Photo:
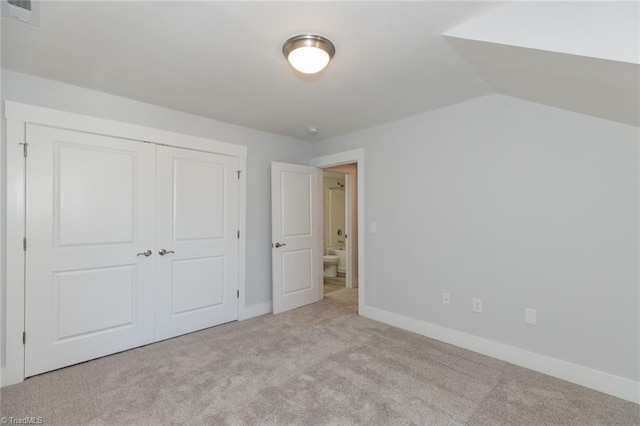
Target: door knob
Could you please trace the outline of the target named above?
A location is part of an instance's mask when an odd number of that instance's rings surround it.
[[[139,253],[137,253],[137,256],[143,256],[148,257],[152,255],[152,251],[148,249],[143,252]]]
[[[275,248],[278,248],[282,246],[286,246],[286,243],[282,243],[282,244],[278,242],[275,243]]]
[[[163,256],[167,254],[171,254],[175,253],[175,252],[171,250],[170,251],[164,250],[166,249],[161,249],[159,252],[160,255]]]

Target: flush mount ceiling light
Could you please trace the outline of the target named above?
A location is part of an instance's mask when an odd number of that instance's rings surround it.
[[[331,41],[326,38],[319,35],[311,34],[301,34],[290,38],[283,44],[283,53],[291,65],[297,70],[306,74],[313,74],[318,72],[325,68],[335,53],[335,47]]]

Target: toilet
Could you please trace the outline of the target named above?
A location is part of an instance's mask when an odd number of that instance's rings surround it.
[[[324,263],[323,273],[324,277],[334,278],[337,277],[337,266],[339,261],[339,257],[335,255],[324,255],[323,258],[323,265]]]

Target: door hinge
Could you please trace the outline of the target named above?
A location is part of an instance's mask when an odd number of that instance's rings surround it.
[[[239,169],[237,172],[237,178],[240,179],[241,172]]]
[[[239,298],[239,290],[237,290],[237,298]]]
[[[237,237],[239,240],[240,236],[240,232],[238,229],[237,233]]]
[[[26,343],[26,332],[23,332],[22,335],[22,342],[24,346]]]
[[[26,251],[27,249],[27,240],[25,236],[23,239],[23,251]]]
[[[26,143],[21,143],[19,144],[23,146],[23,154],[25,158],[27,157],[28,145],[28,143],[24,142]]]

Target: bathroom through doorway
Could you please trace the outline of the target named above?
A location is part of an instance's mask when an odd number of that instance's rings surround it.
[[[323,265],[324,296],[340,291],[331,297],[357,292],[358,284],[358,255],[357,184],[357,163],[353,163],[325,168],[322,173],[323,191]],[[350,299],[357,300],[356,296]]]

